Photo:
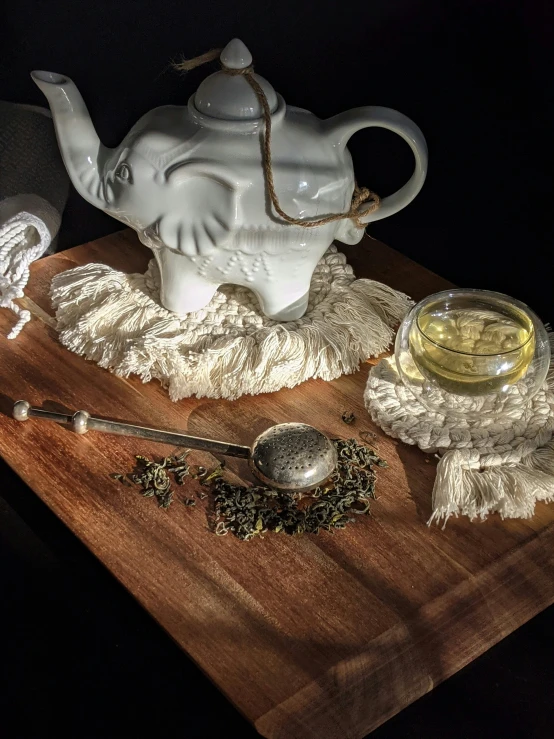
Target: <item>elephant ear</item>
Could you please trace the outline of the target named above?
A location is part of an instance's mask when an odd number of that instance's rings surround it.
[[[207,255],[226,243],[231,237],[236,218],[237,198],[236,186],[211,163],[197,161],[189,162],[172,167],[164,176],[172,191],[171,202],[175,205],[159,223],[159,236],[167,246],[189,256]]]

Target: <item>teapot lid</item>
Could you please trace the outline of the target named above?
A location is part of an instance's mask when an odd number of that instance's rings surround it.
[[[252,88],[246,79],[240,74],[229,74],[223,70],[214,73],[205,79],[200,85],[194,97],[194,105],[197,110],[206,116],[221,120],[244,121],[260,119],[263,114],[262,108]],[[248,69],[252,64],[252,56],[245,44],[238,39],[232,39],[222,51],[220,55],[222,66],[234,70]],[[274,89],[266,80],[255,73],[254,77],[265,93],[271,112],[275,112],[278,106],[278,99]]]

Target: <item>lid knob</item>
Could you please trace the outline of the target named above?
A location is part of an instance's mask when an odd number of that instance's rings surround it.
[[[254,91],[243,74],[228,73],[223,69],[206,78],[200,85],[194,97],[194,106],[202,114],[219,120],[240,121],[256,120],[262,118],[263,112],[261,105]],[[234,70],[248,69],[252,64],[252,55],[244,43],[240,40],[235,38],[228,43],[220,54],[220,59],[222,66]],[[265,93],[271,113],[275,112],[278,106],[278,99],[274,89],[265,79],[256,74],[252,74]]]
[[[229,42],[221,52],[220,59],[223,65],[232,69],[243,69],[252,65],[252,55],[244,43],[240,40],[236,38]]]

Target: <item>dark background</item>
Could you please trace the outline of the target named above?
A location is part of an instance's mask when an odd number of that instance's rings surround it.
[[[44,105],[45,100],[29,78],[29,69],[40,68],[67,74],[79,85],[104,144],[114,146],[143,112],[159,104],[184,104],[208,70],[196,70],[184,78],[167,69],[169,60],[183,54],[191,58],[238,35],[251,49],[258,70],[287,100],[325,118],[353,106],[372,104],[396,108],[416,121],[428,139],[430,158],[429,176],[422,193],[405,211],[371,226],[370,233],[458,284],[502,290],[528,302],[547,321],[554,317],[552,286],[552,230],[549,218],[554,110],[552,94],[552,3],[545,0],[355,0],[240,1],[106,0],[20,0],[2,13],[1,31],[0,99]],[[0,468],[3,499],[0,503],[0,578],[5,626],[0,644],[3,679],[0,704],[3,727],[12,726],[9,737],[47,736],[116,737],[174,731],[187,738],[254,736],[253,732],[180,651],[42,504],[6,468]],[[375,739],[402,737],[461,737],[501,733],[508,738],[552,736],[552,631],[554,615],[550,609],[374,734]],[[351,141],[358,181],[385,196],[403,184],[412,170],[409,148],[389,132],[373,130],[358,133]],[[60,234],[60,247],[69,247],[121,228],[120,224],[90,206],[72,192]]]
[[[114,147],[140,115],[159,104],[184,104],[208,71],[203,67],[184,77],[170,70],[167,63],[181,54],[192,57],[238,36],[251,48],[258,72],[268,78],[288,103],[306,108],[323,118],[355,106],[372,104],[393,107],[414,119],[427,137],[430,155],[429,177],[418,199],[403,212],[371,226],[370,233],[462,286],[496,288],[527,301],[547,320],[551,312],[552,229],[546,220],[547,200],[552,192],[550,166],[554,126],[551,0],[240,0],[231,3],[220,0],[18,0],[3,17],[3,62],[0,72],[0,98],[46,106],[44,97],[29,78],[29,70],[36,68],[65,73],[76,81],[88,105],[103,143]],[[413,162],[408,147],[395,134],[374,129],[358,133],[351,141],[358,181],[386,196],[409,178]],[[68,247],[122,227],[73,195],[67,212],[60,243]]]

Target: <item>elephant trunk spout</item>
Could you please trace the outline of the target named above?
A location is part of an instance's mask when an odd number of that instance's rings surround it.
[[[53,116],[58,142],[66,168],[74,186],[83,197],[95,206],[105,210],[107,206],[101,176],[101,171],[109,150],[102,145],[93,126],[86,106],[81,95],[72,80],[62,75],[44,71],[33,71],[30,76],[47,98]]]

